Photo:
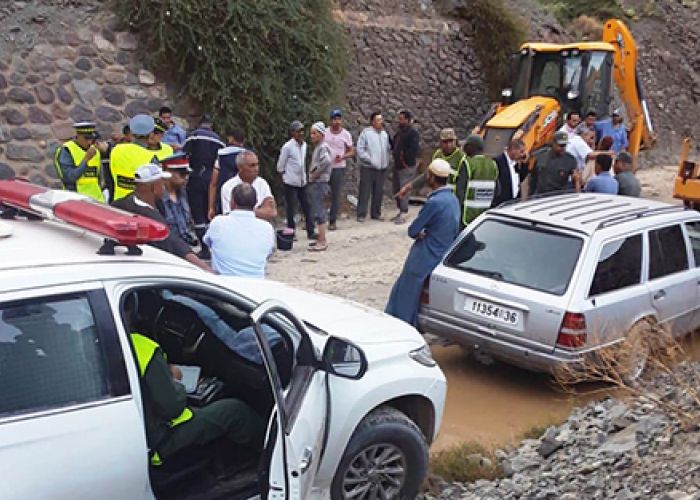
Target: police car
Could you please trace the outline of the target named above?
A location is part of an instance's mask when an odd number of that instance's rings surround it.
[[[54,498],[227,498],[318,499],[414,498],[427,471],[428,448],[439,430],[447,384],[421,336],[411,327],[380,312],[327,296],[304,292],[277,282],[226,278],[205,273],[186,262],[144,244],[166,237],[167,228],[154,221],[104,206],[75,193],[55,191],[19,181],[0,181],[0,466],[0,499]],[[225,441],[190,448],[154,466],[144,430],[144,398],[124,307],[127,296],[135,297],[140,330],[156,340],[170,361],[189,373],[188,405],[195,408],[228,396],[243,400],[268,422],[262,452],[252,457]],[[254,341],[238,345],[225,334],[253,326]]]

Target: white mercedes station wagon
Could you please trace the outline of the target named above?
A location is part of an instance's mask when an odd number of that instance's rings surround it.
[[[18,181],[0,181],[0,430],[0,496],[3,500],[104,498],[119,499],[182,498],[358,499],[415,497],[428,468],[428,448],[439,430],[447,384],[422,337],[411,327],[384,314],[356,304],[269,281],[226,278],[205,273],[185,261],[145,245],[168,234],[163,224],[91,202],[78,194],[50,190]],[[224,440],[185,449],[157,463],[147,442],[139,364],[129,336],[134,317],[139,331],[157,343],[171,364],[180,366],[188,407],[197,409],[227,397],[242,400],[267,423],[264,441],[256,455]],[[105,240],[122,245],[111,254]]]

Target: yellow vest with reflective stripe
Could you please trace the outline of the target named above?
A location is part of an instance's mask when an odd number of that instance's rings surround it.
[[[132,344],[136,353],[139,369],[139,375],[143,378],[150,362],[159,346],[158,344],[149,338],[137,333],[132,333],[130,336]],[[183,423],[191,419],[193,415],[192,411],[186,407],[179,416],[173,419],[169,423],[170,427],[173,427]]]
[[[142,166],[152,162],[156,156],[156,151],[147,149],[147,148],[136,143],[117,144],[112,150],[110,158],[110,167],[114,183],[114,200],[122,198],[131,193],[135,187],[134,179],[136,170]]]
[[[153,150],[158,160],[161,161],[166,158],[174,154],[174,149],[169,145],[164,143],[160,143],[160,148],[157,150]]]
[[[100,187],[99,176],[101,161],[100,151],[97,151],[95,155],[87,162],[87,167],[83,174],[76,180],[75,190],[79,193],[89,196],[97,201],[105,203],[102,191]],[[58,160],[62,149],[64,148],[69,152],[76,167],[81,163],[86,155],[86,150],[79,146],[74,140],[70,140],[57,149],[54,158],[55,167],[60,177],[63,178],[63,173]],[[67,188],[64,182],[64,188]]]

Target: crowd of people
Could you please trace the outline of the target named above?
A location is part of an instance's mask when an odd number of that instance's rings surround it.
[[[343,127],[343,111],[336,108],[329,113],[329,125],[317,120],[309,129],[308,140],[304,124],[296,119],[289,125],[289,140],[281,146],[276,166],[284,192],[286,227],[282,231],[296,239],[297,210],[303,215],[309,252],[325,251],[329,246],[328,232],[336,230],[343,194],[347,161],[356,158],[359,176],[356,218],[361,224],[368,217],[382,222],[386,177],[390,173],[397,214],[389,220],[397,225],[407,223],[409,193],[423,185],[432,191],[407,233],[416,240],[387,306],[387,311],[413,324],[423,281],[460,231],[484,211],[514,199],[569,190],[639,196],[641,188],[634,175],[624,122],[617,109],[608,120],[598,120],[594,112],[588,112],[583,120],[578,112],[569,112],[550,145],[527,157],[525,143],[514,137],[501,154],[493,158],[485,154],[482,136],[469,135],[461,146],[454,128],[440,130],[440,143],[424,173],[419,173],[421,163],[420,136],[409,110],[399,111],[396,133],[389,135],[380,112],[371,113],[369,125],[358,135],[356,148],[351,133]],[[276,247],[277,204],[269,183],[260,174],[259,158],[246,143],[244,132],[234,129],[226,131],[224,141],[213,129],[213,121],[204,115],[195,129],[188,133],[174,121],[171,109],[162,107],[157,116],[138,114],[109,142],[100,141],[94,122],[75,123],[75,137],[57,149],[54,163],[65,188],[128,211],[161,221],[171,229],[167,239],[153,244],[202,268],[222,274],[264,277],[267,260]]]

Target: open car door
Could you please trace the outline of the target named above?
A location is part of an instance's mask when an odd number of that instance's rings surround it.
[[[259,305],[250,315],[273,389],[275,401],[273,416],[276,420],[276,434],[270,434],[275,441],[270,465],[268,499],[303,499],[309,497],[320,462],[325,440],[329,404],[327,392],[327,373],[322,369],[304,324],[278,300],[268,300]],[[263,328],[263,324],[277,328],[291,329],[287,333],[298,340],[292,377],[288,388],[283,388],[271,349]]]

